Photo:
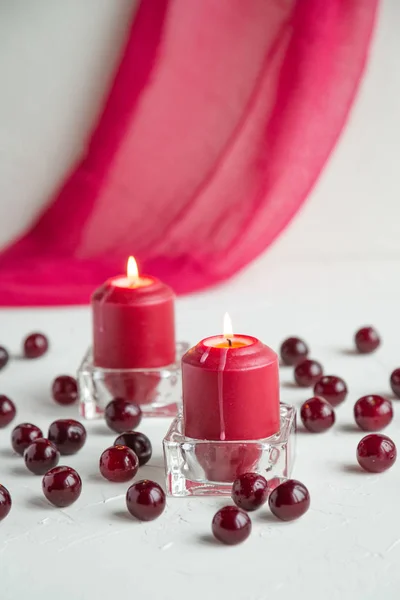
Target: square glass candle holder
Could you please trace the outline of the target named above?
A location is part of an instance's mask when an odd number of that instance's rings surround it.
[[[213,441],[189,438],[184,435],[182,414],[178,415],[173,421],[163,441],[167,493],[174,497],[217,495],[226,496],[231,495],[232,485],[237,476],[245,472],[256,472],[264,476],[270,483],[270,487],[276,487],[281,481],[290,477],[293,466],[295,454],[296,413],[295,407],[284,404],[280,404],[280,431],[272,436],[261,440]]]
[[[114,397],[123,397],[139,405],[144,415],[150,417],[167,417],[176,416],[181,404],[181,359],[184,353],[188,350],[190,345],[185,342],[176,342],[176,360],[173,364],[157,368],[143,369],[114,369],[102,368],[95,365],[91,348],[87,351],[79,368],[78,373],[79,399],[81,416],[87,419],[93,419],[102,417],[106,406]]]

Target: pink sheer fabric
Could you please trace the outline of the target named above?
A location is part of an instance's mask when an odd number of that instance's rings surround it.
[[[294,215],[317,178],[345,122],[365,64],[378,0],[253,0],[246,2],[242,0],[154,0],[141,2],[107,103],[84,157],[47,209],[27,234],[0,255],[0,304],[8,305],[86,304],[93,289],[108,277],[123,271],[128,254],[134,254],[144,270],[163,279],[181,294],[214,284],[231,276],[267,248]]]

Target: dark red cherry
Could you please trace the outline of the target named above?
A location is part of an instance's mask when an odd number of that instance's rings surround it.
[[[133,404],[122,398],[116,398],[107,405],[105,409],[105,420],[110,429],[118,433],[122,433],[125,431],[135,429],[140,423],[142,416],[142,412],[139,405]]]
[[[10,494],[8,490],[4,486],[0,484],[0,521],[4,519],[9,513],[11,509],[12,503],[11,495]]]
[[[314,385],[321,377],[323,373],[322,365],[318,362],[310,359],[306,359],[298,364],[295,368],[294,373],[294,377],[297,384],[302,387],[309,387]]]
[[[271,512],[278,518],[284,521],[290,521],[301,517],[308,509],[310,505],[310,496],[308,490],[305,485],[298,481],[292,479],[286,481],[274,489],[271,493],[268,500]]]
[[[152,453],[152,446],[150,441],[148,437],[142,433],[134,431],[126,431],[118,436],[114,442],[115,446],[119,445],[123,445],[128,447],[134,451],[138,458],[140,467],[145,464],[151,459]]]
[[[282,344],[280,348],[280,353],[282,361],[285,365],[294,366],[303,361],[307,356],[309,352],[308,346],[302,339],[295,337],[290,337],[285,340]]]
[[[330,403],[323,398],[316,396],[306,401],[302,406],[300,413],[301,419],[306,429],[311,432],[316,433],[324,432],[332,427],[335,422],[335,413]]]
[[[135,453],[129,448],[125,446],[111,446],[101,454],[99,466],[101,474],[108,480],[114,482],[125,482],[131,480],[136,475],[139,465],[138,459]]]
[[[344,401],[348,392],[346,384],[343,379],[337,376],[322,376],[316,383],[314,387],[314,395],[322,397],[335,407]]]
[[[377,349],[380,344],[380,340],[379,335],[373,327],[369,326],[368,327],[364,327],[358,330],[355,335],[355,344],[358,352],[363,353],[370,353]]]
[[[390,468],[395,463],[397,454],[396,447],[393,441],[387,436],[380,434],[369,434],[360,441],[357,448],[357,459],[360,465],[364,470],[375,473],[380,473]]]
[[[217,511],[212,521],[212,531],[215,538],[221,542],[228,545],[234,545],[242,542],[248,538],[251,532],[252,524],[249,515],[243,510],[235,506],[226,506]]]
[[[8,352],[4,347],[0,346],[0,370],[4,368],[8,362],[9,360],[9,356]]]
[[[16,416],[16,408],[14,403],[8,397],[4,395],[0,395],[0,428],[6,427]]]
[[[392,372],[390,380],[391,387],[393,392],[396,396],[400,398],[400,368],[397,368]]]
[[[62,405],[66,405],[73,404],[77,400],[78,394],[78,388],[76,379],[70,376],[66,375],[56,377],[52,385],[52,396],[55,402]]]
[[[11,435],[11,440],[12,446],[15,452],[22,455],[28,446],[34,441],[39,438],[43,437],[42,431],[36,426],[30,423],[22,423],[14,428]]]
[[[24,453],[24,460],[28,470],[37,475],[44,475],[49,470],[58,464],[60,455],[55,445],[47,439],[43,438],[38,438],[28,446]]]
[[[26,338],[23,345],[23,351],[25,358],[31,359],[40,357],[46,353],[48,349],[48,340],[46,336],[40,333],[33,333]]]
[[[232,487],[232,498],[235,504],[240,508],[247,511],[251,511],[255,510],[264,504],[267,499],[269,491],[267,480],[263,476],[256,473],[244,473],[235,480]]]
[[[393,415],[392,403],[387,399],[378,395],[369,395],[360,398],[354,405],[354,416],[357,424],[363,431],[378,431],[384,428],[392,421]]]
[[[142,521],[150,521],[155,519],[161,515],[165,508],[166,502],[166,498],[164,492],[158,483],[146,479],[137,482],[130,486],[126,495],[126,505],[131,515]]]
[[[82,423],[73,419],[60,419],[55,421],[50,425],[48,433],[48,439],[56,445],[61,455],[70,455],[79,451],[85,443],[87,434],[86,435],[86,430]]]
[[[55,506],[62,508],[69,506],[75,502],[80,496],[82,488],[82,482],[80,476],[73,468],[66,466],[58,466],[45,473],[42,482],[42,486],[43,492],[48,501]]]

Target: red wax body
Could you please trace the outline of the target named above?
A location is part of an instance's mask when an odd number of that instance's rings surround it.
[[[183,402],[184,430],[186,436],[197,439],[216,440],[249,440],[266,438],[278,432],[280,428],[279,377],[278,357],[274,351],[252,336],[234,335],[232,347],[217,347],[220,337],[204,339],[185,354],[182,360]],[[234,347],[235,342],[241,344],[241,340],[245,345]]]
[[[93,358],[96,366],[114,369],[141,369],[161,367],[175,363],[174,294],[170,288],[158,280],[147,276],[138,279],[146,285],[124,287],[116,282],[129,282],[128,278],[121,276],[107,281],[95,291],[92,297],[93,329]]]

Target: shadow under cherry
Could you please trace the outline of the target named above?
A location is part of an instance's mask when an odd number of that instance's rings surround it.
[[[288,381],[286,382],[281,382],[281,387],[291,389],[297,389],[300,387],[293,381]]]
[[[352,463],[348,463],[348,464],[341,465],[341,471],[346,473],[358,475],[366,475],[366,472],[361,469],[362,468],[357,465]]]
[[[223,546],[223,544],[216,539],[211,533],[203,533],[205,534],[200,534],[197,538],[197,542],[198,542],[203,545],[214,546]]]

